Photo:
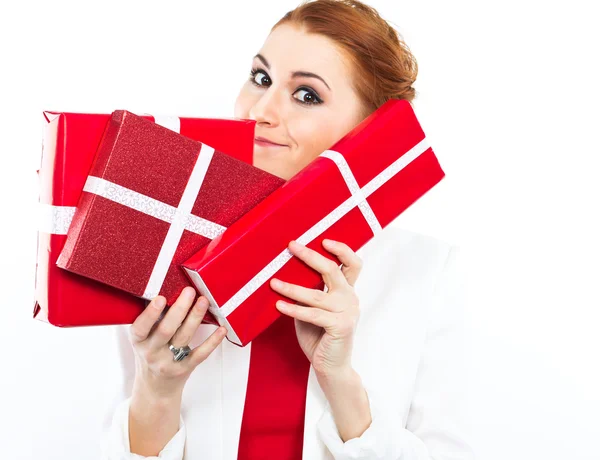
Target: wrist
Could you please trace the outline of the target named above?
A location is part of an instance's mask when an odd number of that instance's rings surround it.
[[[340,436],[343,442],[353,438],[360,437],[372,422],[369,399],[359,374],[353,368],[349,367],[338,372],[317,376],[320,385],[328,402],[333,417]]]
[[[319,383],[324,390],[355,382],[359,377],[358,373],[350,366],[345,366],[347,367],[340,368],[333,371],[323,372],[315,372],[315,374]]]
[[[177,390],[173,391],[158,391],[146,382],[141,379],[135,378],[132,393],[132,401],[135,400],[156,408],[167,407],[171,407],[174,405],[181,405],[182,391]]]
[[[147,457],[157,458],[160,452],[181,428],[180,420],[181,414],[181,394],[157,394],[142,382],[138,380],[134,385],[128,417],[130,452]]]

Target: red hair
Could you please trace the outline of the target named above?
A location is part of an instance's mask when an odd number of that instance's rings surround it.
[[[416,79],[418,70],[417,62],[399,33],[383,19],[375,9],[357,0],[304,0],[298,7],[284,15],[271,30],[282,24],[291,24],[299,26],[308,33],[324,35],[333,41],[349,61],[354,71],[353,78],[353,87],[363,104],[367,114],[375,110],[389,99],[402,99],[411,102],[414,98],[416,93],[412,85]]]

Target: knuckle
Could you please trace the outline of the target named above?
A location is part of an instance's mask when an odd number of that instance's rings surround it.
[[[181,366],[177,365],[179,366],[171,366],[171,372],[170,370],[171,376],[172,376],[176,378],[180,378],[186,375],[188,372],[185,366]]]
[[[333,275],[339,268],[339,267],[335,262],[331,261],[327,262],[326,271],[329,275]]]
[[[158,362],[157,357],[155,353],[151,353],[148,349],[145,349],[140,352],[141,357],[145,363],[149,366],[153,366],[157,364]]]
[[[155,366],[157,375],[161,377],[164,377],[172,375],[172,368],[171,363],[168,362],[164,360],[160,360]]]
[[[311,308],[308,312],[308,315],[311,320],[318,320],[320,317],[320,313],[318,309]]]
[[[161,322],[157,328],[156,329],[155,334],[161,339],[170,339],[173,335],[175,331],[173,330],[167,325],[162,322]]]
[[[320,291],[316,290],[317,291],[313,291],[313,301],[320,304],[321,303],[325,300],[326,296],[326,294],[324,291]]]
[[[178,344],[184,344],[182,345],[178,345],[181,346],[188,345],[191,340],[191,334],[190,334],[186,332],[182,332],[175,335],[177,336],[173,338],[173,342],[174,341]]]
[[[139,330],[139,328],[133,325],[132,324],[129,328],[129,333],[130,341],[138,342],[142,340],[143,339],[143,335]]]
[[[158,361],[154,364],[154,371],[158,378],[167,379],[177,378],[181,377],[185,375],[187,371],[184,366],[175,366],[173,359],[167,359],[163,358]]]

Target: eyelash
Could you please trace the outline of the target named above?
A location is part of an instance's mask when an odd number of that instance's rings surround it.
[[[293,98],[301,104],[306,105],[319,105],[323,102],[314,91],[307,87],[301,87],[297,90],[303,90],[308,92],[308,94],[311,94],[316,101],[310,102],[306,102],[296,98]],[[258,87],[262,87],[264,86],[259,84],[255,82],[255,77],[258,73],[262,73],[270,78],[267,73],[263,70],[258,68],[252,68],[250,73],[249,80],[251,83]]]

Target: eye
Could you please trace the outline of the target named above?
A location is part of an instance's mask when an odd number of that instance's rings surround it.
[[[300,104],[307,105],[317,105],[323,103],[315,91],[307,87],[300,87],[294,94],[301,92],[305,93],[299,98],[295,98]],[[266,72],[257,68],[251,68],[249,79],[254,86],[261,87],[270,86],[271,82],[270,78]]]
[[[261,81],[265,82],[262,76],[266,77],[266,80],[268,80],[270,86],[270,77],[263,71],[256,68],[251,69],[249,80],[255,85],[258,86],[262,86]]]
[[[303,104],[310,105],[314,105],[322,103],[322,100],[318,97],[314,91],[307,89],[303,88],[299,88],[294,94],[301,92],[302,92],[306,93],[301,97],[302,98],[297,100]]]

